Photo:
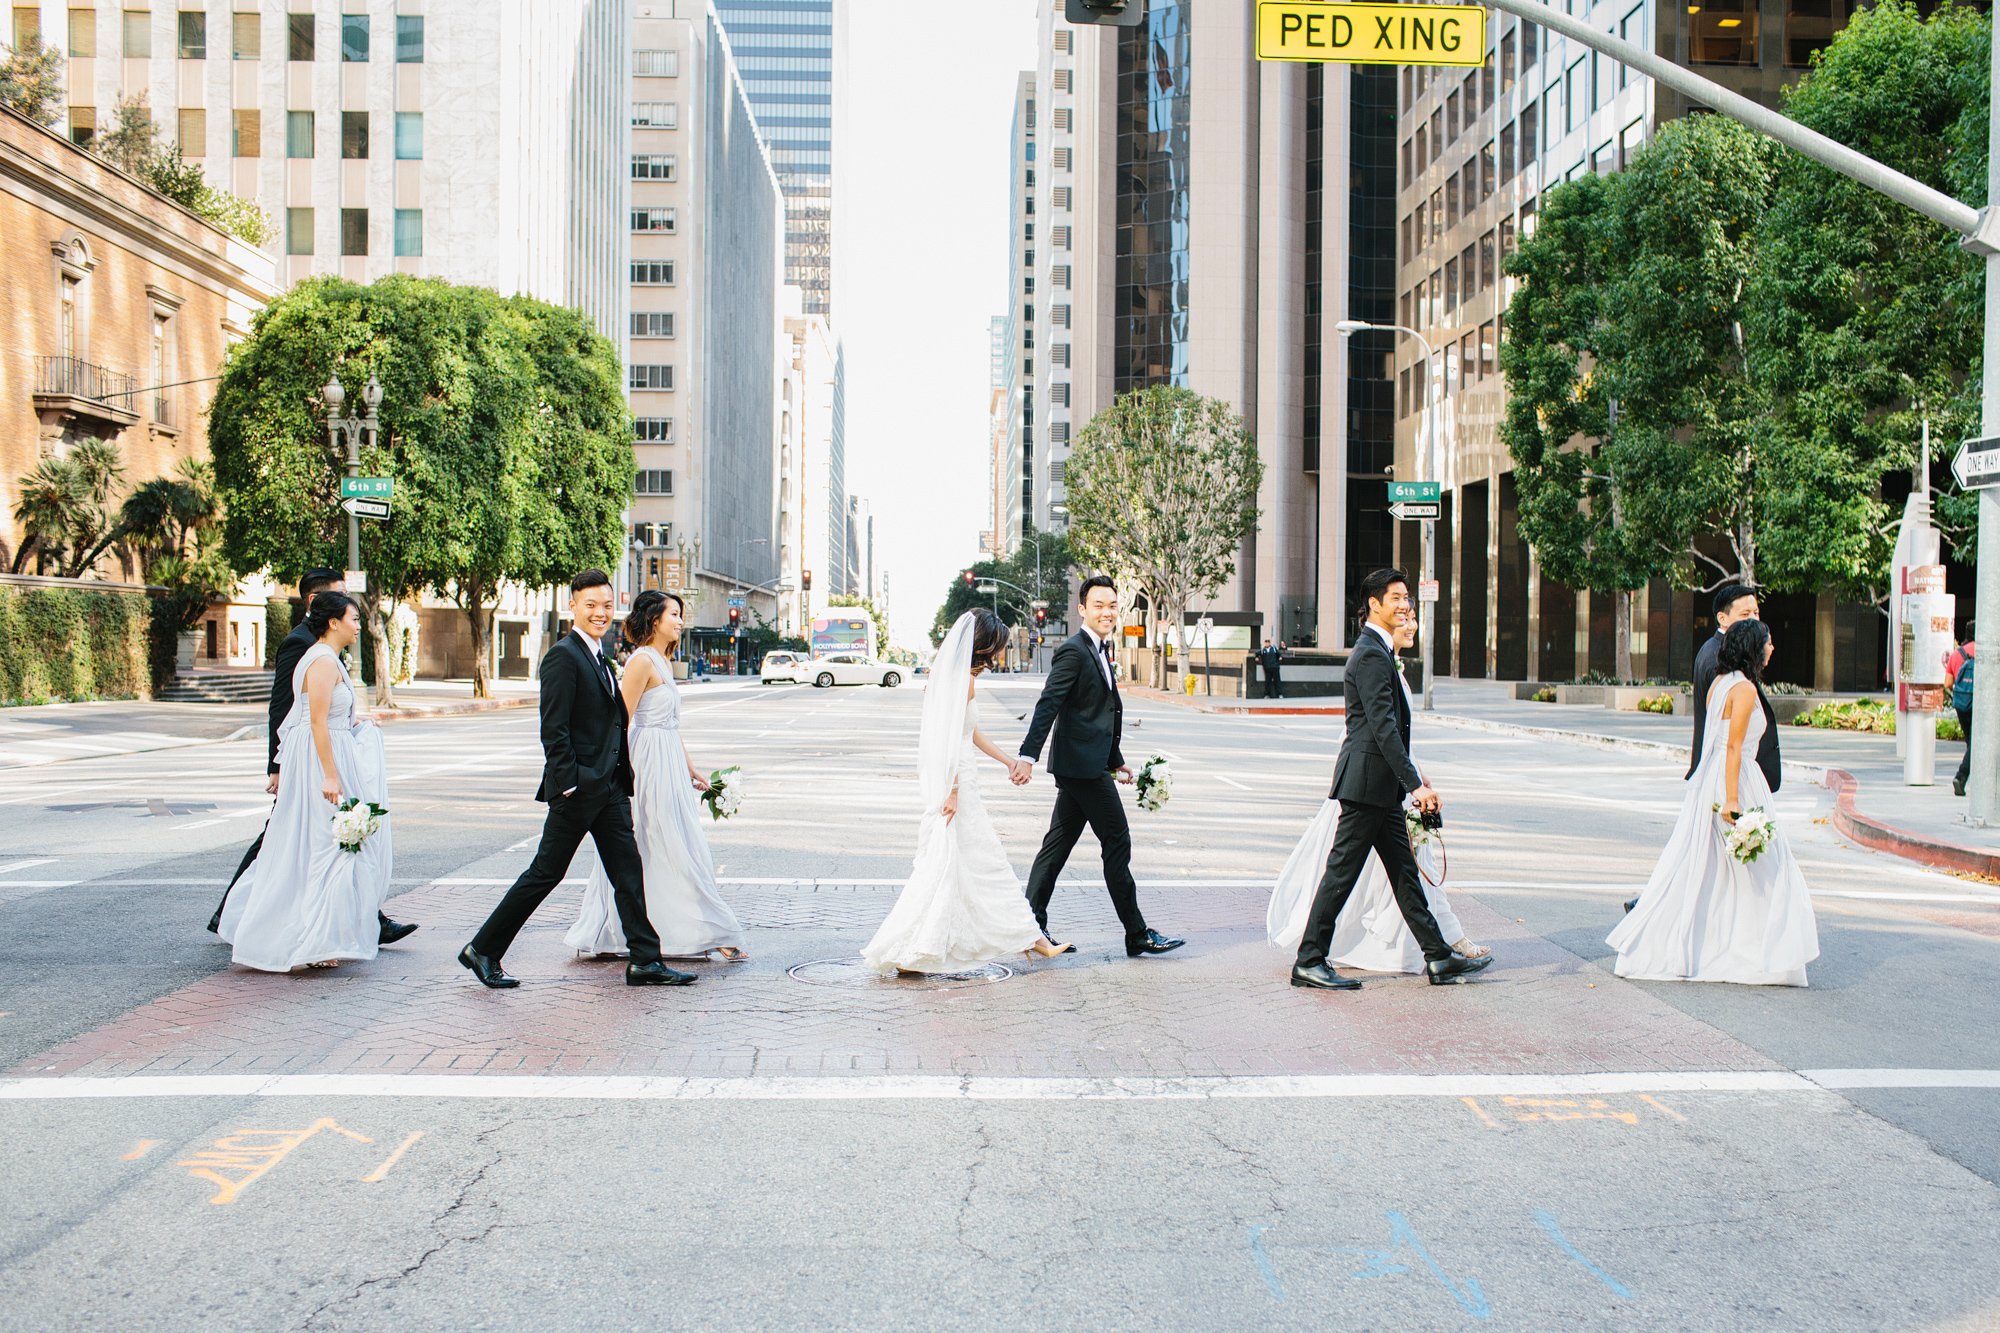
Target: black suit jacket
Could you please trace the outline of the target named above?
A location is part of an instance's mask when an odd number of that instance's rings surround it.
[[[1092,778],[1121,767],[1122,701],[1117,691],[1107,682],[1098,650],[1087,633],[1081,630],[1060,644],[1053,655],[1049,678],[1037,704],[1020,754],[1038,762],[1046,739],[1059,718],[1047,767],[1054,777]]]
[[[1425,785],[1408,752],[1412,723],[1394,652],[1374,629],[1364,626],[1347,662],[1343,680],[1346,728],[1330,794],[1333,798],[1378,807],[1396,807],[1407,793]]]
[[[1694,723],[1690,765],[1685,778],[1691,779],[1702,757],[1707,715],[1708,692],[1719,674],[1718,654],[1723,635],[1717,634],[1704,643],[1697,654],[1693,681]],[[1774,713],[1760,683],[1756,683],[1760,703],[1765,713],[1766,727],[1757,750],[1756,761],[1772,792],[1780,789],[1782,773],[1777,726]]]
[[[269,704],[267,774],[278,774],[277,752],[279,743],[279,730],[292,709],[295,697],[292,687],[292,678],[301,657],[317,641],[303,621],[281,641],[277,654]]]
[[[540,664],[540,728],[546,766],[535,799],[549,803],[572,791],[577,799],[594,800],[616,795],[631,796],[634,776],[625,744],[628,719],[622,695],[612,687],[604,660],[593,653],[580,635],[571,631],[550,649]]]

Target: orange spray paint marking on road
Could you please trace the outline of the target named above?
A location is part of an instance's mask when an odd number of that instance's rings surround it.
[[[232,1203],[243,1189],[273,1168],[294,1149],[323,1130],[331,1130],[362,1143],[369,1143],[373,1140],[342,1128],[330,1118],[322,1118],[306,1129],[289,1131],[266,1131],[246,1130],[218,1139],[212,1149],[201,1150],[176,1165],[191,1167],[190,1175],[212,1181],[222,1188],[210,1201],[213,1205]],[[242,1172],[241,1177],[232,1181],[220,1171]],[[266,1145],[246,1142],[257,1139],[274,1140]]]
[[[1490,1129],[1498,1130],[1502,1127],[1471,1097],[1460,1098],[1484,1123]]]
[[[424,1135],[424,1131],[415,1131],[383,1162],[369,1175],[362,1177],[362,1183],[379,1183],[412,1145]]]
[[[161,1142],[156,1140],[141,1140],[133,1151],[122,1156],[119,1160],[126,1161],[131,1161],[140,1159],[154,1146]]]
[[[1514,1118],[1521,1121],[1555,1121],[1597,1118],[1617,1120],[1634,1125],[1638,1122],[1636,1113],[1611,1111],[1608,1103],[1600,1099],[1587,1099],[1580,1103],[1575,1100],[1551,1100],[1520,1098],[1505,1095],[1501,1100],[1505,1106],[1542,1108],[1517,1114]]]
[[[1647,1102],[1666,1115],[1678,1121],[1686,1122],[1688,1118],[1669,1109],[1649,1095],[1640,1094],[1640,1100]]]

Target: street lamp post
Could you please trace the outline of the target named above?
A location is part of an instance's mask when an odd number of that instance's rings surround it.
[[[1416,339],[1425,360],[1425,421],[1428,440],[1418,481],[1433,481],[1440,444],[1434,349],[1417,330],[1398,324],[1380,324],[1351,319],[1336,322],[1334,330],[1344,338],[1358,332],[1379,330],[1406,333]],[[1422,563],[1420,577],[1419,601],[1422,650],[1423,706],[1427,712],[1433,707],[1431,662],[1434,656],[1432,642],[1435,603],[1421,599],[1422,585],[1434,581],[1435,519],[1423,519],[1422,524]]]
[[[379,427],[378,409],[383,397],[383,388],[372,374],[362,392],[362,402],[366,409],[366,416],[341,418],[339,411],[344,403],[346,391],[335,374],[323,388],[322,396],[328,408],[327,423],[330,440],[336,450],[341,449],[344,436],[346,476],[351,479],[360,477],[360,451],[364,431],[370,450],[376,446]],[[358,514],[350,511],[348,521],[348,547],[347,570],[350,576],[360,571],[359,538],[360,521]]]

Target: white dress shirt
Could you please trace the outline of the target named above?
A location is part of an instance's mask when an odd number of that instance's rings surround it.
[[[1107,685],[1115,695],[1117,687],[1103,647],[1110,641],[1100,637],[1086,625],[1081,631],[1092,643],[1091,652]],[[1019,757],[1032,764],[1037,761],[1023,752]]]

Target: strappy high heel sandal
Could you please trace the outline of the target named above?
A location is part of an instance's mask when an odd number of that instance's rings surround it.
[[[1489,947],[1477,945],[1467,939],[1463,939],[1451,946],[1453,951],[1469,959],[1486,958],[1492,952]]]
[[[1024,951],[1024,955],[1035,955],[1045,958],[1050,958],[1075,951],[1074,944],[1059,944],[1045,937],[1036,944]]]

